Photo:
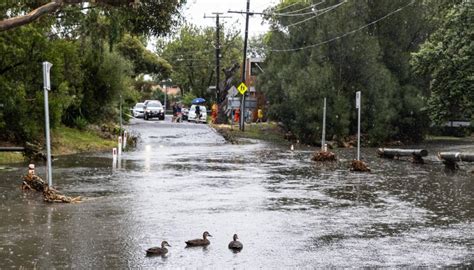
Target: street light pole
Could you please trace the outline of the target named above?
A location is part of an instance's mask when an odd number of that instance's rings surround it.
[[[46,61],[43,64],[43,71],[44,91],[44,95],[45,117],[45,130],[47,154],[47,172],[48,184],[51,188],[52,184],[52,171],[51,152],[50,131],[49,114],[49,110],[48,93],[51,89],[50,82],[50,71],[52,64]]]

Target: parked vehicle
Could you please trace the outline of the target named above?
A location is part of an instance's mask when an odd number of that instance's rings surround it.
[[[162,105],[160,101],[148,101],[146,104],[145,108],[144,117],[145,120],[148,120],[152,118],[157,118],[160,120],[164,120],[165,118],[165,113]]]
[[[193,121],[197,123],[200,122],[206,123],[207,121],[207,114],[206,107],[202,105],[192,105],[189,110],[188,115],[188,122]],[[200,116],[201,117],[197,118],[196,113],[196,107],[199,106]]]
[[[145,104],[143,103],[136,103],[136,104],[131,110],[132,116],[136,118],[143,118],[144,116]]]
[[[187,108],[182,108],[181,113],[182,111],[182,119],[183,121],[187,121],[188,119],[189,109]]]

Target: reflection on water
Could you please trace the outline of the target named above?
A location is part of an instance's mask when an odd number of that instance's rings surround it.
[[[0,172],[0,268],[18,267],[95,269],[100,268],[225,268],[372,267],[431,267],[461,266],[472,267],[474,242],[473,211],[473,178],[468,169],[448,174],[436,160],[428,158],[425,165],[415,165],[410,162],[378,159],[374,155],[375,149],[364,149],[362,154],[374,171],[368,175],[347,171],[347,161],[355,155],[351,149],[338,150],[337,155],[344,161],[318,165],[310,161],[311,149],[290,152],[288,148],[260,143],[228,145],[205,125],[174,124],[153,121],[134,124],[144,139],[135,151],[125,153],[114,170],[110,154],[82,155],[60,157],[55,163],[54,180],[59,189],[70,195],[86,196],[84,203],[74,205],[44,204],[40,194],[21,192],[18,187],[23,167]],[[184,240],[198,237],[205,230],[212,231],[211,245],[206,248],[185,248]],[[164,239],[172,245],[167,256],[146,257],[145,249],[159,245]],[[226,248],[235,232],[246,247],[240,253],[234,254]],[[434,153],[445,146],[427,146]],[[41,166],[37,172],[45,173]]]

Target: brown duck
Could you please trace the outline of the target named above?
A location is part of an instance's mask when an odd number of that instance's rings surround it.
[[[206,246],[210,244],[210,241],[206,238],[208,237],[212,237],[206,230],[203,234],[203,239],[197,239],[185,241],[187,247],[202,246]]]
[[[146,250],[146,254],[149,255],[165,255],[168,251],[169,250],[165,247],[171,247],[166,240],[161,243],[161,247],[153,247]]]
[[[239,238],[238,237],[237,233],[236,235],[235,233],[233,236],[233,241],[230,242],[228,246],[228,248],[235,251],[239,251],[242,250],[243,246],[241,242],[236,240]]]

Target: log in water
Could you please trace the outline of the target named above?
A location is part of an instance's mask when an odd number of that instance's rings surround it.
[[[385,148],[378,148],[377,153],[380,157],[389,158],[399,157],[403,156],[407,156],[424,157],[428,155],[428,151],[424,149],[405,149]]]
[[[449,162],[453,163],[458,162],[474,162],[474,153],[466,152],[439,152],[438,155],[439,159],[445,162]]]

